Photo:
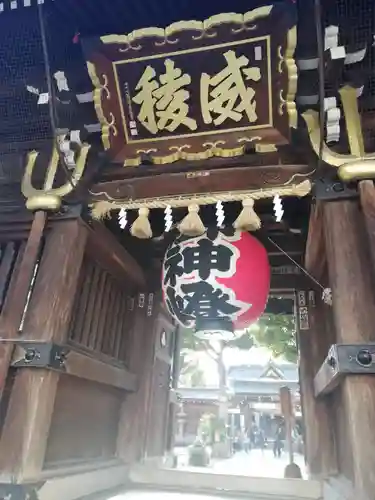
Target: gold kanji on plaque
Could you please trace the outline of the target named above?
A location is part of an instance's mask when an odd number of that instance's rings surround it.
[[[196,121],[188,116],[189,110],[189,106],[187,102],[190,96],[189,92],[185,87],[191,83],[191,78],[189,74],[183,73],[181,69],[175,67],[174,61],[170,59],[164,60],[165,68],[165,73],[161,75],[157,81],[155,69],[151,66],[147,66],[136,87],[137,95],[132,99],[134,103],[140,105],[140,110],[138,115],[138,119],[147,130],[154,135],[165,129],[173,133],[180,125],[184,125],[191,130],[197,130],[197,125]]]
[[[257,120],[255,93],[254,89],[246,86],[245,81],[251,80],[256,82],[261,79],[261,72],[259,67],[248,67],[249,59],[244,55],[237,57],[235,51],[229,50],[223,54],[227,64],[225,68],[214,76],[211,76],[206,73],[202,73],[200,85],[201,91],[201,107],[203,119],[206,124],[210,124],[213,122],[215,126],[221,125],[228,119],[238,122],[243,118],[243,114],[246,113],[248,120],[252,123]],[[218,116],[213,118],[213,114]]]

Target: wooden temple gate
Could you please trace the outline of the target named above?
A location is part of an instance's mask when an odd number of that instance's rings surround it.
[[[339,0],[335,6],[326,1],[234,2],[229,15],[225,3],[195,3],[196,11],[181,0],[156,11],[148,0],[134,1],[130,10],[114,1],[96,0],[86,5],[61,0],[0,3],[0,236],[0,499],[71,500],[134,483],[202,490],[227,489],[236,494],[250,491],[257,498],[373,500],[375,487],[375,387],[374,383],[375,249],[375,140],[373,130],[375,8],[371,1]],[[184,300],[172,283],[161,283],[162,261],[175,238],[208,235],[212,242],[221,231],[234,238],[234,229],[252,233],[267,250],[271,271],[271,294],[266,310],[280,312],[283,297],[295,297],[307,466],[312,481],[274,481],[187,474],[160,468],[167,450],[172,450],[179,343],[175,317]]]

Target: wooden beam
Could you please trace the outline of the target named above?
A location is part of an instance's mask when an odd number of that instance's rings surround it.
[[[44,475],[44,479],[37,492],[37,496],[38,500],[71,500],[76,500],[93,495],[97,495],[101,492],[112,491],[121,487],[125,487],[128,481],[128,467],[121,463],[111,465],[103,463],[99,464],[91,465],[91,469],[78,473],[74,470],[66,471],[58,469],[48,476]]]
[[[104,192],[116,201],[130,198],[134,200],[159,196],[176,196],[184,194],[197,194],[211,192],[230,191],[265,188],[284,184],[297,174],[305,174],[312,169],[306,165],[282,165],[266,166],[260,167],[225,168],[214,170],[202,170],[192,173],[171,173],[99,183],[90,190],[98,194],[90,199],[94,202],[100,200],[99,192]]]
[[[99,262],[101,266],[123,285],[129,281],[134,285],[141,288],[146,285],[146,278],[142,269],[136,261],[117,240],[113,234],[101,223],[97,221],[92,221],[89,226],[91,230],[89,232],[88,243],[86,252],[93,259]]]
[[[263,169],[267,166],[290,165],[301,165],[306,166],[305,157],[304,153],[296,154],[296,148],[285,145],[279,147],[278,151],[267,153],[247,154],[228,158],[216,157],[199,161],[192,161],[182,160],[168,164],[163,165],[147,164],[145,163],[141,166],[125,168],[116,164],[110,164],[102,171],[102,179],[117,180],[128,178],[142,177],[150,175],[157,175],[165,173],[177,173],[190,171],[209,170],[214,170],[222,168],[250,167]]]
[[[333,299],[333,310],[337,335],[336,344],[366,344],[375,340],[374,326],[375,308],[374,285],[371,271],[371,262],[369,258],[363,216],[356,201],[337,201],[324,204],[324,230],[329,276]],[[375,376],[352,375],[343,380],[341,391],[344,406],[340,413],[345,419],[345,423],[337,440],[341,449],[339,455],[343,461],[346,456],[346,467],[352,469],[351,473],[357,490],[364,498],[372,498],[375,487],[375,433],[373,432],[375,419]]]
[[[303,274],[271,274],[271,291],[284,290],[282,291],[303,289],[314,284],[311,284],[307,277]]]
[[[119,388],[120,389],[128,391],[135,391],[137,387],[137,379],[136,375],[130,372],[124,367],[123,368],[107,363],[73,350],[69,350],[69,352],[64,363],[64,372],[70,375],[103,384]]]
[[[26,349],[34,348],[45,352],[51,349],[51,353],[56,352],[55,348],[64,353],[64,357],[61,366],[56,367],[53,363],[49,364],[41,366],[29,364],[30,368],[33,368],[37,370],[42,368],[56,370],[60,373],[62,373],[87,380],[129,391],[135,391],[137,387],[137,378],[124,367],[109,361],[106,362],[96,358],[94,354],[89,355],[81,352],[71,345],[62,345],[40,342],[30,343],[26,341],[26,346],[21,343],[16,343],[11,362],[12,366],[21,370],[29,366],[24,362]]]

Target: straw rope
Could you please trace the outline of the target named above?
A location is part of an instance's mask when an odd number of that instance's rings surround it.
[[[235,191],[227,192],[229,191],[192,195],[168,196],[157,198],[147,198],[135,200],[101,201],[94,203],[92,207],[92,217],[95,219],[101,219],[107,217],[112,210],[118,210],[122,209],[129,210],[136,210],[146,206],[149,209],[164,209],[168,207],[175,208],[184,208],[190,205],[195,204],[200,206],[214,204],[219,201],[226,202],[242,201],[247,199],[258,200],[272,198],[276,195],[283,197],[288,196],[304,197],[311,192],[312,185],[310,180],[306,180],[299,183],[295,183],[286,185],[267,188],[263,188],[256,190]]]

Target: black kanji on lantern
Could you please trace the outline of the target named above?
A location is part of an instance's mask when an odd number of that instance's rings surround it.
[[[165,285],[169,284],[173,287],[177,286],[176,285],[176,277],[181,277],[184,273],[184,268],[180,265],[182,262],[182,257],[180,251],[180,245],[175,245],[170,248],[167,252],[164,266],[165,268],[164,283]]]
[[[194,271],[198,271],[200,279],[207,280],[213,270],[224,272],[229,271],[233,254],[232,250],[227,246],[220,244],[215,245],[210,239],[202,239],[198,242],[198,246],[185,248],[182,252],[184,263],[184,272],[188,274]]]
[[[187,314],[184,310],[184,299],[176,293],[174,287],[168,286],[166,290],[166,295],[165,300],[170,313],[175,317],[183,324],[187,325],[195,318],[192,316]]]
[[[183,310],[184,314],[190,317],[197,317],[214,318],[233,315],[241,309],[229,302],[229,295],[224,293],[221,289],[216,289],[210,284],[203,281],[195,283],[185,284],[181,286],[181,289],[184,294],[184,301],[186,305]]]

